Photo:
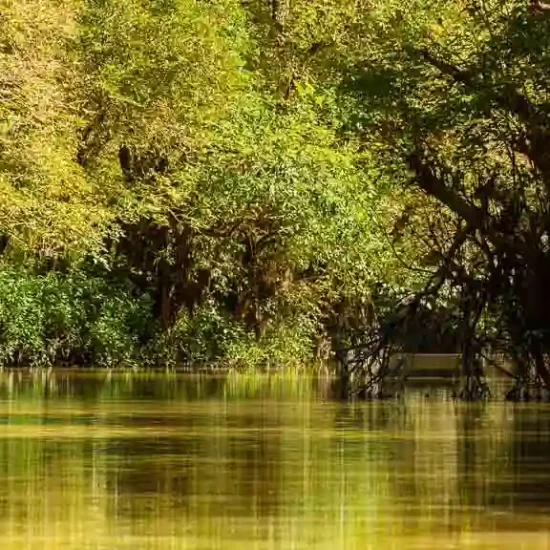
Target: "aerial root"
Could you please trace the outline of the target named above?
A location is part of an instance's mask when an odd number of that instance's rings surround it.
[[[463,382],[458,392],[455,392],[455,396],[459,399],[465,401],[480,401],[488,399],[491,397],[491,392],[487,383],[484,378],[478,375],[468,375],[463,378]]]

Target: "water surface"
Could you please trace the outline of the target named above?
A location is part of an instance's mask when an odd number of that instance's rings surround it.
[[[550,549],[550,404],[513,405],[504,403],[458,404],[427,388],[412,389],[399,401],[346,403],[330,400],[329,382],[310,378],[79,374],[57,371],[46,373],[5,373],[0,375],[0,548],[5,549],[377,549],[455,548]]]

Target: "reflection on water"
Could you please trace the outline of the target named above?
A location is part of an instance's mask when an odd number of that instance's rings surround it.
[[[548,513],[550,509],[550,405],[462,404],[426,395],[425,389],[410,390],[401,401],[350,404],[328,400],[329,383],[310,379],[214,377],[50,373],[46,374],[7,373],[0,375],[0,548],[5,549],[218,549],[301,549],[550,548]]]

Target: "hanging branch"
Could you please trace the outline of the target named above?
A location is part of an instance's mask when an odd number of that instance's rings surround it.
[[[417,315],[423,301],[429,296],[437,296],[450,274],[454,264],[454,258],[472,231],[472,227],[467,224],[459,228],[448,251],[442,255],[442,260],[440,266],[427,283],[422,291],[403,299],[396,307],[396,314],[380,325],[366,329],[362,336],[363,342],[359,345],[339,351],[339,357],[343,365],[342,375],[345,383],[351,383],[349,393],[366,397],[381,397],[384,393],[384,383],[390,379],[400,377],[404,363],[403,359],[391,362],[400,348],[399,339],[406,331],[406,324]]]

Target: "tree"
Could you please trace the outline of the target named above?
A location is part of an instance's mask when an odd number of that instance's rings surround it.
[[[90,0],[60,5],[56,0],[4,1],[0,18],[2,86],[0,153],[0,182],[5,198],[0,207],[0,243],[5,296],[18,278],[26,284],[14,285],[27,304],[41,303],[46,294],[64,296],[62,304],[71,304],[82,288],[96,288],[101,301],[85,291],[73,324],[68,305],[51,326],[38,320],[34,331],[19,330],[30,310],[15,297],[1,319],[3,334],[18,334],[5,344],[5,357],[58,357],[96,357],[135,361],[152,356],[187,361],[229,358],[262,362],[313,359],[319,349],[329,350],[346,327],[356,327],[373,317],[372,288],[378,279],[392,286],[410,278],[387,245],[396,193],[372,150],[348,126],[355,113],[353,99],[338,93],[342,75],[337,69],[357,42],[355,34],[365,5],[355,2],[261,2],[173,0],[134,1]],[[20,353],[26,333],[34,335],[37,353]],[[132,323],[133,311],[148,323]]]
[[[420,0],[412,3],[392,2],[376,3],[363,23],[370,32],[368,47],[359,49],[350,65],[356,66],[347,86],[359,101],[358,122],[371,133],[368,143],[384,150],[397,175],[436,202],[440,211],[453,220],[447,230],[454,232],[443,251],[431,239],[437,264],[409,309],[411,316],[427,294],[447,299],[457,294],[462,327],[463,368],[467,381],[464,397],[477,396],[484,389],[477,366],[482,348],[489,344],[508,355],[518,366],[518,383],[510,396],[522,395],[532,379],[550,387],[550,374],[547,355],[550,348],[550,319],[546,306],[550,260],[548,245],[550,194],[548,75],[550,21],[521,1],[438,2],[437,8],[430,2]]]
[[[78,71],[70,52],[78,30],[77,17],[78,3],[66,2],[62,6],[54,0],[34,0],[27,2],[3,0],[0,5],[0,187],[2,198],[0,205],[0,232],[2,236],[1,253],[10,248],[15,253],[35,253],[42,257],[53,257],[71,252],[86,251],[99,247],[107,215],[103,206],[94,195],[95,187],[74,159],[78,145],[78,133],[80,124],[77,101],[71,92],[71,84],[77,77]]]

